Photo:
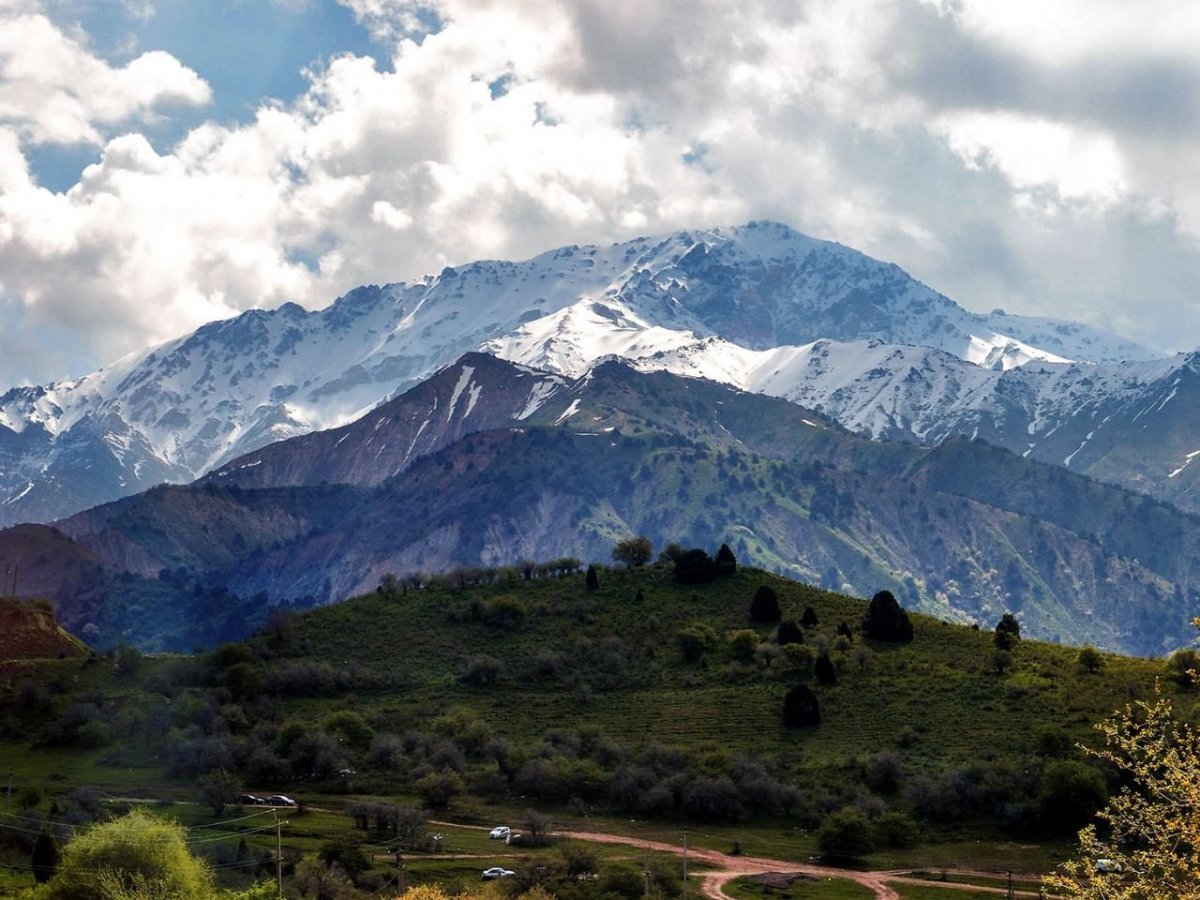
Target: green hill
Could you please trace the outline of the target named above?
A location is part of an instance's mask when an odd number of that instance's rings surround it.
[[[1093,724],[1130,699],[1149,694],[1164,662],[1102,655],[1098,672],[1083,666],[1075,649],[1023,640],[1009,653],[998,653],[991,633],[914,614],[915,639],[897,645],[868,640],[861,632],[866,603],[749,569],[699,585],[678,584],[667,565],[632,571],[601,569],[598,589],[587,591],[582,573],[533,567],[527,582],[519,570],[458,570],[419,590],[401,580],[373,594],[301,614],[275,614],[262,634],[199,658],[144,659],[127,651],[114,668],[85,660],[48,663],[31,675],[9,677],[0,687],[9,716],[0,760],[21,778],[186,793],[206,771],[232,770],[245,790],[364,795],[461,809],[538,803],[584,811],[712,822],[783,820],[810,828],[841,806],[856,805],[874,815],[892,808],[933,832],[947,825],[1063,834],[1097,802],[1074,742],[1094,740]],[[801,621],[809,607],[818,621],[803,628],[804,644],[779,647],[774,625],[755,625],[749,618],[751,597],[764,584],[776,591],[785,620]],[[782,723],[784,694],[800,682],[811,686],[820,703],[820,725],[790,729]],[[836,669],[836,684],[815,683],[816,658],[825,651]]]

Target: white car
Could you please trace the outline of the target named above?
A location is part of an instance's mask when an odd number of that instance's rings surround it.
[[[1114,860],[1105,858],[1100,858],[1095,861],[1096,872],[1108,874],[1120,874],[1123,870],[1121,864]]]
[[[489,839],[506,839],[511,833],[511,828],[507,826],[495,826],[489,833]]]
[[[493,867],[483,871],[482,875],[483,879],[488,880],[499,878],[514,876],[516,873],[512,870],[505,869],[501,867]]]

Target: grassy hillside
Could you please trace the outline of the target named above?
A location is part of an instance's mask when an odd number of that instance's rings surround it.
[[[215,762],[280,786],[323,773],[299,770],[325,755],[326,775],[346,766],[388,794],[409,792],[418,775],[450,768],[480,797],[506,796],[521,768],[534,759],[590,761],[587,772],[564,778],[545,798],[567,801],[577,794],[597,808],[608,808],[613,772],[644,763],[645,748],[662,743],[682,754],[681,767],[737,781],[744,763],[757,760],[771,778],[809,793],[815,807],[871,790],[871,766],[898,770],[877,778],[887,804],[913,805],[904,787],[981,764],[1038,772],[1051,759],[1073,756],[1073,742],[1092,740],[1092,724],[1132,697],[1146,695],[1164,663],[1106,655],[1100,672],[1085,671],[1074,649],[1024,640],[1008,657],[997,656],[991,633],[915,615],[915,640],[905,644],[874,643],[860,633],[864,602],[746,569],[705,585],[680,585],[662,567],[640,571],[602,570],[598,591],[585,590],[582,575],[489,585],[380,592],[300,615],[277,616],[262,635],[201,658],[141,659],[123,675],[86,660],[47,665],[34,679],[10,676],[2,687],[13,702],[2,764],[28,776],[47,777],[47,765],[69,780],[78,766],[100,781],[110,763],[115,781],[125,784],[130,767],[148,769],[153,780],[192,777]],[[823,721],[814,728],[788,729],[782,723],[783,696],[793,683],[814,683],[814,658],[824,650],[836,664],[837,684],[815,684]],[[819,623],[805,628],[803,649],[778,647],[773,626],[752,624],[747,611],[756,588],[765,584],[777,591],[785,619],[799,620],[810,606]],[[58,715],[86,694],[110,730],[94,747],[79,747],[68,734],[45,739]],[[346,739],[345,724],[324,729],[343,738],[303,763],[293,756],[296,735],[280,740],[281,726],[294,718],[307,738],[323,733],[323,723],[337,711],[352,711],[370,730]],[[405,735],[416,730],[460,745],[441,765]],[[710,643],[695,662],[685,660],[679,632],[690,628]],[[1037,784],[1026,785],[1029,808],[1009,813],[1037,820]],[[760,814],[744,797],[732,818]],[[381,749],[385,734],[399,740]],[[836,633],[844,622],[852,637]]]
[[[850,806],[865,813],[875,832],[875,866],[939,867],[949,859],[979,867],[1041,868],[1103,797],[1106,775],[1086,762],[1074,744],[1095,741],[1092,725],[1128,701],[1151,693],[1164,662],[1104,655],[1090,668],[1075,649],[1025,640],[1002,654],[990,633],[913,614],[914,640],[897,644],[869,640],[860,629],[867,603],[747,568],[705,584],[681,585],[663,565],[638,570],[600,568],[596,590],[587,590],[583,573],[560,564],[530,570],[458,570],[417,588],[406,578],[354,600],[300,614],[280,613],[254,638],[198,657],[144,657],[133,649],[0,670],[0,769],[13,771],[18,796],[34,790],[33,821],[56,803],[56,821],[80,822],[96,814],[95,789],[122,798],[201,800],[200,784],[227,770],[231,792],[288,793],[312,809],[294,823],[289,846],[308,854],[353,830],[352,811],[363,802],[424,809],[423,816],[469,822],[520,821],[528,808],[612,829],[642,822],[645,836],[667,837],[694,826],[696,843],[724,850],[737,840],[758,854],[800,860],[817,851],[816,832],[831,814]],[[807,621],[800,645],[779,646],[776,625],[750,621],[751,598],[764,585],[776,592],[784,621]],[[809,684],[820,702],[820,725],[790,729],[782,724],[783,696],[796,684]],[[468,877],[477,864],[429,861],[426,878]],[[1190,687],[1167,677],[1163,686],[1186,712],[1195,706]],[[184,804],[170,813],[192,825],[208,822],[202,808]],[[833,663],[837,683],[818,683],[816,661],[823,652]],[[0,840],[0,862],[17,851]],[[377,844],[387,837],[353,832]]]

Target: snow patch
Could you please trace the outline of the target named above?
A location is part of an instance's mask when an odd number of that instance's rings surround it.
[[[514,418],[524,420],[535,413],[556,391],[558,383],[551,379],[544,379],[535,383],[523,408]]]
[[[458,400],[462,393],[466,388],[475,371],[473,367],[469,366],[463,366],[462,371],[453,391],[449,404],[447,412],[446,421],[450,422],[455,410]]]
[[[1186,454],[1185,461],[1181,466],[1169,473],[1168,478],[1174,478],[1180,474],[1190,463],[1197,455],[1200,455],[1200,449]]]
[[[578,412],[580,402],[579,398],[574,398],[571,403],[556,420],[554,424],[559,425]]]

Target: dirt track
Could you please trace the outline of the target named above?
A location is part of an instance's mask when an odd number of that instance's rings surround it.
[[[768,872],[805,875],[817,878],[835,878],[853,881],[872,891],[879,900],[899,900],[899,894],[886,883],[882,873],[862,872],[811,864],[748,856],[733,856],[716,851],[699,848],[688,848],[689,858],[703,861],[717,868],[702,875],[702,890],[705,896],[717,900],[732,900],[723,890],[724,885],[735,878]],[[589,832],[557,832],[561,836],[592,842],[629,845],[643,849],[683,855],[683,848],[676,845],[615,835]]]
[[[916,885],[952,890],[962,890],[1006,896],[1007,888],[949,882],[915,877],[909,870],[896,870],[864,872],[835,867],[750,856],[734,856],[708,849],[691,847],[687,851],[688,858],[702,861],[716,868],[701,874],[701,890],[703,895],[711,900],[734,900],[722,890],[728,882],[740,877],[765,873],[796,874],[819,879],[839,879],[854,882],[871,891],[878,900],[901,900],[901,896],[890,883]],[[626,845],[637,848],[683,856],[684,848],[680,845],[601,832],[557,831],[555,836],[598,843]],[[1013,896],[1036,898],[1039,894],[1031,891],[1013,890]],[[996,877],[996,873],[964,871],[960,874]],[[1030,880],[1036,876],[1023,875],[1021,880]],[[459,826],[463,827],[488,829],[482,826]]]

